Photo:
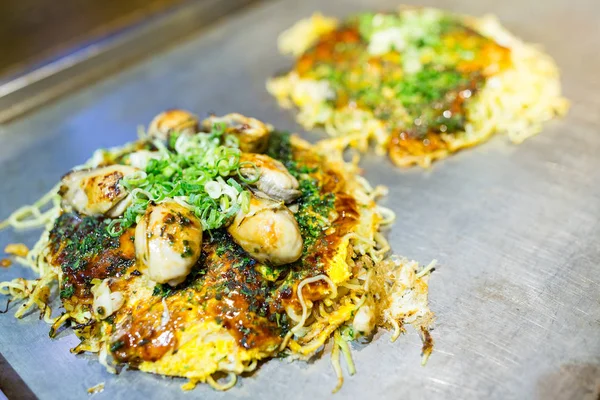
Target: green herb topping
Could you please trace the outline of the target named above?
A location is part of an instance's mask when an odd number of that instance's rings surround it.
[[[237,139],[229,135],[224,135],[224,126],[216,124],[210,133],[200,133],[193,135],[173,135],[169,148],[159,141],[152,142],[159,152],[160,158],[150,160],[145,170],[123,178],[123,184],[133,197],[133,201],[121,218],[111,221],[108,230],[111,235],[116,236],[129,227],[134,225],[139,217],[144,214],[149,204],[171,198],[189,205],[202,224],[204,230],[216,229],[222,226],[241,209],[248,210],[251,193],[231,176],[240,176],[240,157],[241,153]]]
[[[331,108],[351,107],[371,111],[374,116],[387,124],[390,129],[405,131],[416,137],[422,137],[428,133],[451,133],[464,130],[465,119],[464,100],[473,96],[483,83],[489,71],[499,71],[508,60],[508,50],[469,28],[460,17],[434,9],[412,9],[396,13],[363,13],[351,18],[334,32],[324,35],[316,46],[306,52],[297,64],[297,70],[301,76],[320,81],[326,81],[333,94],[326,100]]]

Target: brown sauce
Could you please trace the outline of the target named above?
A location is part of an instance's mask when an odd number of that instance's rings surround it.
[[[181,332],[198,322],[204,320],[211,320],[216,322],[228,331],[242,347],[248,349],[257,348],[269,351],[275,348],[281,340],[281,330],[270,316],[269,297],[275,288],[272,283],[265,280],[254,268],[256,262],[240,252],[232,242],[223,250],[220,245],[225,241],[233,240],[227,234],[223,234],[219,239],[204,243],[202,258],[196,268],[204,272],[188,286],[165,298],[170,317],[168,323],[161,324],[165,312],[161,297],[154,296],[131,310],[127,311],[127,315],[116,327],[116,345],[115,355],[120,362],[155,361],[171,350],[176,350]]]
[[[381,90],[380,85],[403,81],[403,73],[401,65],[403,53],[394,51],[378,56],[367,56],[367,43],[362,38],[355,25],[345,25],[329,33],[322,35],[318,42],[298,59],[295,70],[300,76],[318,79],[337,79],[327,75],[321,75],[317,71],[325,65],[340,73],[346,74],[348,78],[335,84],[336,96],[333,102],[337,108],[356,108],[371,110],[377,118],[383,121],[390,132],[389,151],[393,159],[415,156],[421,156],[437,152],[451,150],[440,134],[450,134],[463,131],[466,116],[465,99],[474,97],[484,84],[487,78],[503,71],[511,65],[511,50],[499,44],[457,21],[454,26],[441,36],[442,44],[445,49],[456,49],[456,55],[460,52],[471,52],[475,55],[470,59],[461,57],[453,67],[449,67],[468,79],[468,84],[449,88],[439,103],[424,104],[416,109],[418,115],[412,115],[415,111],[410,111],[408,116],[398,110],[408,106],[401,101],[398,93],[388,94],[374,102],[359,94],[370,87],[377,91]],[[442,116],[446,112],[450,112],[455,120],[446,122]],[[468,90],[469,97],[460,96]],[[418,114],[424,111],[420,118]],[[456,121],[458,115],[460,121]]]
[[[74,296],[80,299],[89,299],[93,297],[90,291],[92,279],[104,279],[125,274],[135,263],[135,250],[133,242],[134,228],[127,229],[119,238],[111,238],[106,231],[106,227],[99,218],[83,217],[76,214],[63,214],[58,220],[50,235],[50,245],[52,256],[52,264],[61,267],[64,275],[64,281],[74,288]]]

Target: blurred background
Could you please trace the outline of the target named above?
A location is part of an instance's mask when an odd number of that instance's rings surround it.
[[[58,2],[50,0],[1,0],[0,5],[0,124],[8,122],[68,92],[106,76],[111,72],[160,50],[187,35],[194,33],[230,13],[239,10],[253,0],[62,0]]]
[[[0,48],[2,49],[0,61],[0,78],[5,79],[22,71],[73,51],[152,16],[181,4],[185,0],[61,0],[59,5],[53,0],[5,0],[0,3]]]

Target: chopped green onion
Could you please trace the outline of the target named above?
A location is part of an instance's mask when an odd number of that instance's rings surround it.
[[[211,132],[192,135],[173,134],[169,139],[168,148],[162,141],[152,141],[153,146],[158,150],[160,157],[150,159],[145,171],[136,172],[123,179],[123,184],[130,193],[132,203],[126,210],[122,217],[111,221],[107,228],[112,235],[119,235],[126,229],[136,224],[151,203],[159,203],[167,199],[174,199],[190,208],[200,220],[204,230],[218,229],[240,210],[249,210],[250,192],[242,185],[254,183],[258,179],[259,171],[251,162],[240,163],[241,152],[239,148],[239,140],[231,135],[225,135],[226,124],[215,124]],[[251,179],[241,177],[239,170],[241,166],[255,168],[256,172]],[[242,184],[231,177],[238,177]]]
[[[240,194],[238,199],[241,205],[241,208],[242,212],[247,213],[249,212],[251,195],[249,191],[244,191]]]
[[[260,171],[258,167],[253,163],[248,161],[245,161],[240,163],[237,170],[238,177],[245,183],[250,184],[256,183],[259,180],[260,176]],[[252,168],[254,169],[254,173],[247,176],[251,176],[248,178],[241,173],[241,168]]]
[[[243,190],[242,186],[237,182],[234,179],[230,178],[227,180],[227,184],[231,186],[239,192],[242,192]]]
[[[122,225],[123,220],[120,218],[118,219],[114,219],[110,221],[107,227],[107,231],[109,235],[115,237],[119,236],[123,233],[124,229]]]
[[[146,182],[147,176],[146,172],[142,171],[136,171],[136,172],[123,178],[123,185],[128,189],[133,187],[137,187]]]
[[[170,178],[176,173],[176,169],[172,167],[174,166],[168,165],[162,172],[162,173],[165,177]]]
[[[221,186],[218,182],[214,181],[209,181],[211,182],[207,182],[204,186],[204,188],[207,194],[213,199],[217,199],[221,196],[222,190],[221,191]]]

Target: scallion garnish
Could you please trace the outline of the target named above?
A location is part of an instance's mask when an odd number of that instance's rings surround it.
[[[238,140],[230,135],[224,135],[224,126],[216,124],[210,133],[200,133],[193,135],[172,135],[168,148],[160,141],[152,142],[161,156],[156,159],[150,159],[145,170],[125,177],[122,182],[125,188],[130,192],[132,203],[120,218],[111,221],[107,227],[108,233],[116,237],[126,229],[136,224],[139,217],[143,215],[151,202],[158,203],[167,199],[172,199],[192,210],[200,220],[204,230],[218,229],[240,210],[249,210],[250,191],[229,176],[237,176],[244,183],[253,183],[258,179],[259,171],[252,163],[245,162],[240,163],[241,152]],[[239,171],[241,167],[248,168],[255,168],[256,172],[251,179],[241,177]]]

